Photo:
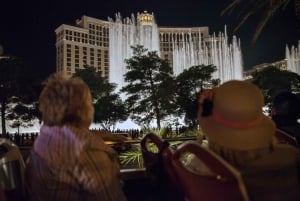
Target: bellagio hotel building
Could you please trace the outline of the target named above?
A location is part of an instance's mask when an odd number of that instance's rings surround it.
[[[70,76],[75,73],[76,69],[86,66],[91,66],[95,68],[97,72],[100,72],[102,76],[108,78],[110,73],[109,50],[109,21],[94,18],[86,16],[82,16],[81,19],[76,20],[75,25],[70,25],[62,24],[55,30],[56,36],[56,71],[61,73],[65,76]],[[199,40],[199,36],[203,42],[209,37],[209,32],[208,27],[191,27],[187,28],[173,27],[158,27],[159,45],[161,58],[168,59],[171,66],[172,66],[172,44],[175,40],[179,42],[187,39],[192,40]],[[152,15],[144,12],[138,20],[148,19],[153,17]]]

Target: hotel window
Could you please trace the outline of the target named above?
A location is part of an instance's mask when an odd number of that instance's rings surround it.
[[[82,62],[85,63],[87,62],[87,56],[85,55],[84,54],[81,58]]]
[[[98,60],[101,60],[101,53],[99,49],[98,52],[97,56]]]
[[[104,53],[104,57],[107,58],[108,58],[108,50],[105,50]]]
[[[67,45],[67,53],[70,53],[71,55],[71,47],[68,47]]]

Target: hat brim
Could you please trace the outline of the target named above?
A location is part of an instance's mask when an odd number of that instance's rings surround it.
[[[268,147],[272,144],[275,133],[276,127],[273,121],[267,116],[263,115],[262,121],[258,124],[254,126],[245,128],[234,128],[226,126],[214,120],[212,116],[206,117],[200,117],[199,120],[200,125],[205,134],[208,138],[208,140],[215,143],[225,147],[237,150],[246,150],[262,148]]]

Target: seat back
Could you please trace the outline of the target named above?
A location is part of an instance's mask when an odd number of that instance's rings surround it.
[[[141,140],[141,149],[143,157],[144,163],[147,173],[150,182],[153,187],[155,196],[155,200],[174,201],[183,201],[183,197],[181,193],[181,189],[178,187],[178,183],[177,178],[171,163],[173,152],[173,150],[169,147],[169,143],[157,135],[153,133],[149,133]]]
[[[9,140],[4,138],[0,138],[0,174],[1,188],[2,188],[7,201],[20,200],[24,200],[25,194],[24,178],[25,164],[23,158],[19,149],[14,143]]]
[[[146,169],[149,178],[152,183],[157,183],[157,180],[160,179],[163,174],[164,174],[163,169],[162,154],[162,150],[169,146],[168,142],[167,142],[163,140],[157,135],[153,133],[148,133],[141,141],[141,148],[143,159],[144,165]]]
[[[218,201],[229,200],[240,201],[244,201],[248,200],[247,192],[244,183],[240,174],[237,170],[213,152],[203,147],[196,143],[191,142],[181,145],[174,153],[172,163],[174,167],[180,183],[185,195],[186,199],[190,201],[212,201],[210,200]],[[192,153],[192,161],[191,159],[187,165],[185,159],[191,156]]]
[[[286,132],[282,130],[277,128],[275,134],[275,136],[279,143],[286,144],[288,144],[298,147],[298,144],[297,139]]]

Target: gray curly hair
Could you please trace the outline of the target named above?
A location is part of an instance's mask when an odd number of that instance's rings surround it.
[[[70,124],[76,127],[88,127],[91,123],[93,119],[94,111],[92,106],[91,95],[90,89],[84,81],[78,77],[74,77],[67,79],[58,74],[52,74],[44,83],[44,87],[40,95],[39,100],[39,109],[42,114],[42,119],[44,124],[50,126],[61,126],[66,124]]]

